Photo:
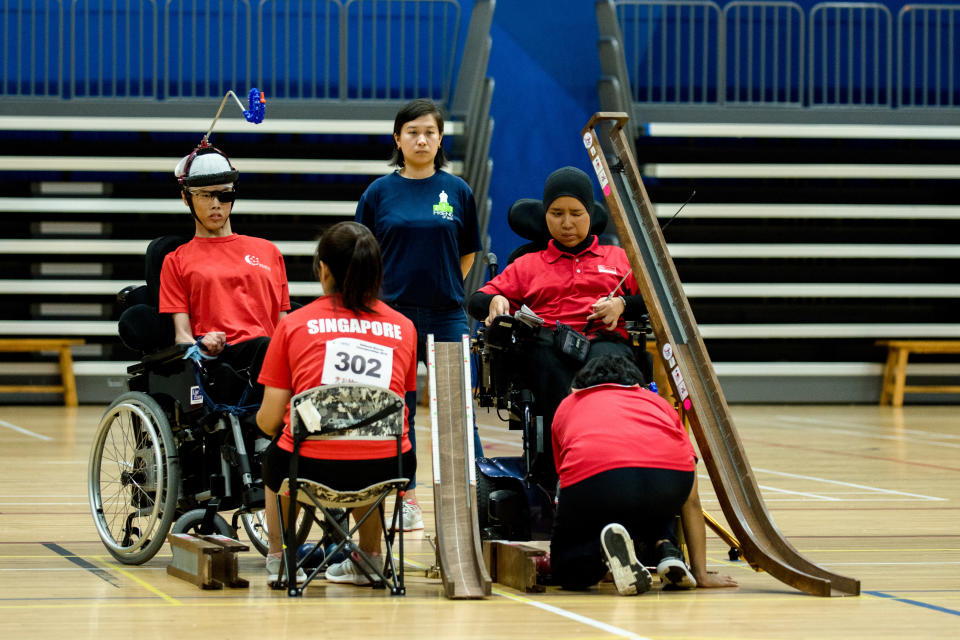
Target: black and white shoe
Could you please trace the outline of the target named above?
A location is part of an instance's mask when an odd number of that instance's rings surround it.
[[[624,596],[641,594],[649,590],[652,585],[652,578],[648,570],[637,559],[634,549],[634,544],[626,529],[618,523],[610,523],[601,531],[601,542],[606,561],[619,594]]]
[[[682,558],[681,552],[671,541],[665,541],[658,546],[661,558],[657,566],[657,573],[664,586],[674,589],[693,589],[697,588],[697,582]]]

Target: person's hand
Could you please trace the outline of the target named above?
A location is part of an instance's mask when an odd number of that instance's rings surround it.
[[[210,355],[215,356],[222,352],[226,345],[225,332],[210,332],[202,337],[201,342],[205,351]]]
[[[730,576],[720,574],[714,571],[707,571],[694,576],[697,582],[697,588],[710,588],[737,587],[738,583]]]
[[[491,300],[489,306],[489,313],[483,324],[487,326],[491,325],[496,316],[501,315],[508,314],[510,309],[509,301],[503,295],[495,295]]]
[[[625,309],[625,304],[624,299],[620,296],[614,297],[609,299],[604,295],[591,307],[593,312],[586,320],[599,320],[605,325],[607,330],[611,331],[614,330],[620,317],[623,313]]]

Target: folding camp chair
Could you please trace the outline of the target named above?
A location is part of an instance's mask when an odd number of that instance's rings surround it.
[[[390,586],[391,595],[404,595],[402,527],[397,526],[404,494],[409,480],[403,476],[401,449],[402,443],[404,404],[402,398],[390,390],[363,384],[344,383],[313,388],[298,394],[291,401],[290,420],[294,443],[289,476],[282,484],[278,496],[289,493],[290,503],[286,515],[278,503],[284,540],[283,566],[280,580],[284,582],[290,596],[301,596],[304,588],[342,551],[353,556],[357,568],[377,587]],[[305,440],[323,440],[336,438],[370,440],[396,440],[397,477],[378,482],[359,490],[343,491],[298,476],[299,448]],[[307,575],[307,580],[298,587],[296,577],[298,567],[295,531],[295,504],[299,502],[316,508],[315,517],[323,530],[332,535],[336,543],[320,564]],[[362,551],[351,539],[363,522],[379,513],[385,546],[382,563]],[[392,526],[387,527],[384,515],[384,502],[394,492],[396,497]],[[353,509],[355,524],[351,529],[348,519],[341,522],[330,509]],[[393,560],[394,535],[398,536],[398,558]]]

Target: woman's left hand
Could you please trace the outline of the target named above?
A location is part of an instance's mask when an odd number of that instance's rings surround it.
[[[625,303],[622,297],[619,296],[611,298],[605,296],[600,298],[592,307],[593,313],[587,317],[588,320],[599,320],[605,325],[607,330],[613,331],[625,309]]]
[[[721,574],[715,571],[704,572],[694,576],[697,583],[697,588],[714,588],[735,587],[739,586],[736,580],[730,576]]]

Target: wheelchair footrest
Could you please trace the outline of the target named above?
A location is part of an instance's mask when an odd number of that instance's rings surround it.
[[[167,573],[192,583],[203,589],[221,589],[225,586],[233,588],[247,588],[250,582],[238,576],[238,563],[237,552],[250,550],[248,546],[225,536],[213,535],[196,536],[185,533],[170,533],[168,537],[174,560],[167,567]]]

